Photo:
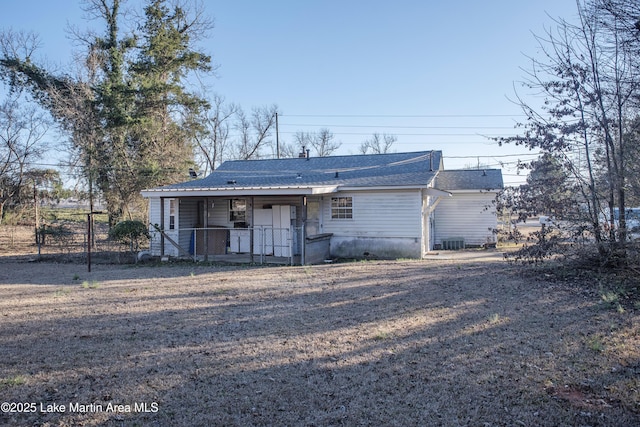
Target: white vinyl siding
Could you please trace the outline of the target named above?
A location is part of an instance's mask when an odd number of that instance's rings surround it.
[[[161,205],[160,198],[149,198],[149,223],[161,226],[161,216],[160,218]]]
[[[323,201],[323,215],[324,219],[323,232],[330,233],[344,237],[392,237],[421,238],[421,211],[422,199],[420,190],[413,191],[370,191],[339,193],[334,196],[324,196]],[[353,205],[352,210],[352,219],[333,219],[331,215],[331,197],[351,197]]]
[[[495,193],[477,192],[471,193],[453,193],[453,196],[442,199],[435,210],[435,244],[441,244],[443,239],[464,238],[465,245],[482,245],[489,242],[495,242],[495,236],[491,230],[496,228],[497,222],[494,206],[492,202],[495,197]]]
[[[207,198],[208,208],[208,218],[207,222],[209,227],[222,227],[231,228],[233,227],[233,223],[229,221],[229,199],[217,198]]]
[[[165,236],[169,238],[164,240],[164,254],[171,256],[178,256],[178,249],[168,241],[171,239],[176,242],[179,240],[179,234],[178,230],[179,224],[179,212],[178,199],[172,198],[165,198],[163,201],[164,214],[163,221],[164,221],[163,228]],[[172,217],[173,219],[174,228],[171,230]],[[172,204],[174,207],[173,213],[171,208]]]
[[[154,198],[149,198],[149,223],[160,227],[162,222],[160,215],[161,207],[161,199],[158,197]],[[160,245],[161,239],[160,233],[150,224],[149,229],[151,237],[150,248],[152,256],[161,256],[161,249]]]
[[[198,199],[188,199],[178,199],[179,219],[179,238],[178,243],[185,251],[189,251],[193,230],[191,230],[197,226],[198,214],[197,210],[198,206]]]
[[[209,227],[215,227],[234,228],[235,222],[231,220],[230,210],[231,200],[244,200],[246,204],[245,217],[244,221],[235,220],[239,222],[246,222],[250,223],[251,219],[251,211],[250,198],[207,198],[208,208],[208,218],[207,223]]]
[[[149,229],[151,236],[150,249],[152,256],[159,256],[163,253],[161,246],[162,236],[153,225],[163,229],[168,237],[178,240],[178,223],[174,223],[175,229],[169,231],[170,205],[172,200],[175,200],[175,204],[174,221],[179,220],[179,205],[177,199],[149,198],[149,220],[150,224]],[[165,241],[164,255],[177,255],[177,250],[169,243]],[[164,203],[164,218],[161,217],[162,203]]]

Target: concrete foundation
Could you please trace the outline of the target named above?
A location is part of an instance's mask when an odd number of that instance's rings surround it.
[[[410,258],[417,259],[421,258],[421,244],[419,238],[396,238],[374,237],[339,237],[333,236],[331,239],[331,256],[341,258],[368,258],[387,259]]]

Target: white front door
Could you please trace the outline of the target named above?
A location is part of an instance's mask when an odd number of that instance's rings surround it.
[[[165,199],[164,204],[165,202],[164,211],[165,215],[163,227],[166,236],[178,244],[179,240],[179,203],[178,199]],[[171,256],[178,256],[179,254],[178,248],[173,244],[165,239],[165,243],[164,254]]]

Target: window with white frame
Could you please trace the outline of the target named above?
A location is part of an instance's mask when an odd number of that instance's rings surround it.
[[[331,197],[331,219],[353,219],[353,197]]]
[[[231,199],[229,203],[229,220],[232,222],[246,222],[246,199]]]

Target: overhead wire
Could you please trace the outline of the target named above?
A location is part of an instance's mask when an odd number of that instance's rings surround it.
[[[377,128],[400,129],[513,129],[513,127],[505,126],[416,126],[394,125],[351,125],[329,124],[323,124],[285,123],[278,126],[297,126],[320,127],[359,128]]]
[[[294,127],[352,129],[372,129],[372,133],[340,131],[331,133],[337,136],[370,136],[380,130],[388,130],[391,135],[401,137],[425,137],[458,138],[453,141],[397,141],[403,145],[408,146],[419,145],[423,147],[436,144],[443,145],[476,144],[493,145],[497,143],[491,139],[496,138],[514,136],[518,130],[513,126],[496,125],[494,126],[483,124],[476,126],[465,124],[459,126],[451,125],[423,125],[399,124],[393,125],[356,123],[352,124],[328,124],[324,121],[318,124],[306,123],[287,123],[285,119],[280,121],[279,127],[290,128]],[[525,114],[413,114],[409,115],[395,114],[285,114],[279,113],[279,118],[325,118],[348,119],[352,118],[371,119],[471,119],[510,118],[525,117]],[[393,132],[394,129],[455,130],[466,130],[470,129],[487,130],[501,130],[512,129],[513,133],[492,133],[488,135],[480,133],[464,132],[449,133],[427,132],[407,132],[399,133]],[[525,158],[539,155],[535,153],[526,153],[524,154],[485,155],[448,156],[444,155],[444,159],[494,159],[514,157]],[[62,162],[56,164],[35,162],[30,164],[37,167],[62,167],[77,171],[85,166]],[[510,162],[501,162],[497,160],[486,166],[493,166],[508,167],[512,165],[517,165],[520,161]],[[345,146],[353,146],[361,143],[361,141],[339,141]],[[291,135],[300,132],[278,130],[278,134]],[[483,141],[471,141],[469,137],[485,139]],[[227,137],[232,138],[239,136],[232,133]],[[517,175],[503,174],[507,176],[523,176]],[[141,170],[145,168],[133,168],[128,170],[137,169]],[[127,168],[116,168],[122,170]]]
[[[526,117],[526,114],[438,114],[416,115],[395,115],[373,114],[369,115],[355,114],[287,114],[279,113],[279,117],[310,117],[333,118],[476,118],[499,117]]]
[[[379,120],[372,123],[363,122],[362,120],[339,123],[323,121],[312,123],[316,120],[300,122],[287,122],[287,118],[301,118],[322,119],[326,118],[345,119],[419,119],[432,118],[439,119],[508,118],[522,117],[524,114],[411,114],[407,115],[395,114],[287,114],[279,113],[280,122],[279,129],[301,128],[295,131],[285,130],[279,130],[278,134],[293,135],[303,132],[314,132],[324,128],[329,129],[334,136],[356,137],[361,136],[370,136],[380,131],[398,137],[449,137],[453,138],[468,137],[477,137],[489,139],[514,136],[516,127],[513,123],[508,126],[503,123],[496,124],[488,123],[480,123],[474,126],[464,122],[459,125],[443,124],[397,123],[401,120],[395,120],[395,124],[381,124]],[[458,132],[402,132],[412,130],[458,130]],[[488,134],[484,132],[460,132],[461,130],[495,131]],[[362,132],[357,129],[371,129],[371,132]],[[412,144],[403,140],[402,144]],[[511,132],[499,132],[505,130],[511,130]],[[345,144],[354,144],[357,142],[348,142]],[[339,129],[334,133],[332,129]],[[467,143],[463,141],[456,144]]]
[[[519,154],[497,155],[478,155],[456,156],[451,156],[443,155],[443,159],[489,159],[515,157],[538,156],[538,154]],[[54,163],[36,162],[28,162],[24,165],[40,167],[60,167],[72,169],[82,169],[86,167],[85,165],[65,162]],[[120,170],[130,171],[131,170],[146,170],[149,168],[139,167],[123,168],[102,166],[104,167],[96,166],[93,167],[97,169]],[[487,165],[515,165],[519,164],[519,161],[507,161],[505,162],[496,162]],[[160,168],[157,170],[170,170],[175,171],[175,168]]]
[[[448,136],[455,137],[466,136],[464,137],[472,136],[483,137],[487,138],[498,137],[504,137],[513,136],[513,134],[492,134],[491,136],[474,133],[397,133],[393,132],[389,135],[398,136]],[[343,135],[366,136],[371,136],[374,132],[367,133],[357,132],[332,132],[333,135]],[[284,132],[278,132],[281,134],[296,134],[297,132],[286,131]]]

